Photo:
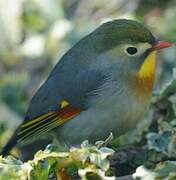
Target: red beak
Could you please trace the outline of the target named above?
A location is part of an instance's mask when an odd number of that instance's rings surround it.
[[[170,42],[164,41],[158,41],[153,47],[154,50],[159,50],[165,48],[167,48],[175,44]]]

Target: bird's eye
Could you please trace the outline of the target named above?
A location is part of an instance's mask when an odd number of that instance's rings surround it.
[[[138,51],[139,50],[135,47],[128,47],[126,50],[126,52],[130,55],[135,55]]]

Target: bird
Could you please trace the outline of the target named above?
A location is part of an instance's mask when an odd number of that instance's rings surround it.
[[[72,146],[76,146],[86,139],[91,143],[104,139],[112,132],[113,136],[117,137],[135,128],[141,120],[149,105],[155,80],[157,65],[157,53],[160,49],[167,48],[173,45],[171,42],[158,40],[143,24],[134,20],[126,19],[117,19],[102,23],[99,27],[76,43],[72,48],[65,53],[55,66],[44,83],[40,87],[32,98],[23,121],[16,130],[1,152],[2,155],[7,155],[13,147],[19,144],[31,144],[46,134],[51,132],[55,134],[56,138],[61,142],[70,144]]]

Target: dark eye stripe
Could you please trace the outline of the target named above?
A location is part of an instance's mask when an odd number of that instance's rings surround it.
[[[138,51],[139,50],[135,47],[128,47],[126,50],[128,54],[133,55],[137,53]]]

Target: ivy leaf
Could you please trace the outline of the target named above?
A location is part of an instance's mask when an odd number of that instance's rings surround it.
[[[148,133],[147,135],[147,139],[148,147],[149,149],[153,149],[157,151],[157,152],[161,152],[165,154],[167,154],[168,150],[168,147],[171,136],[171,133],[167,132],[163,133],[164,134],[159,134],[151,132],[152,133]]]

